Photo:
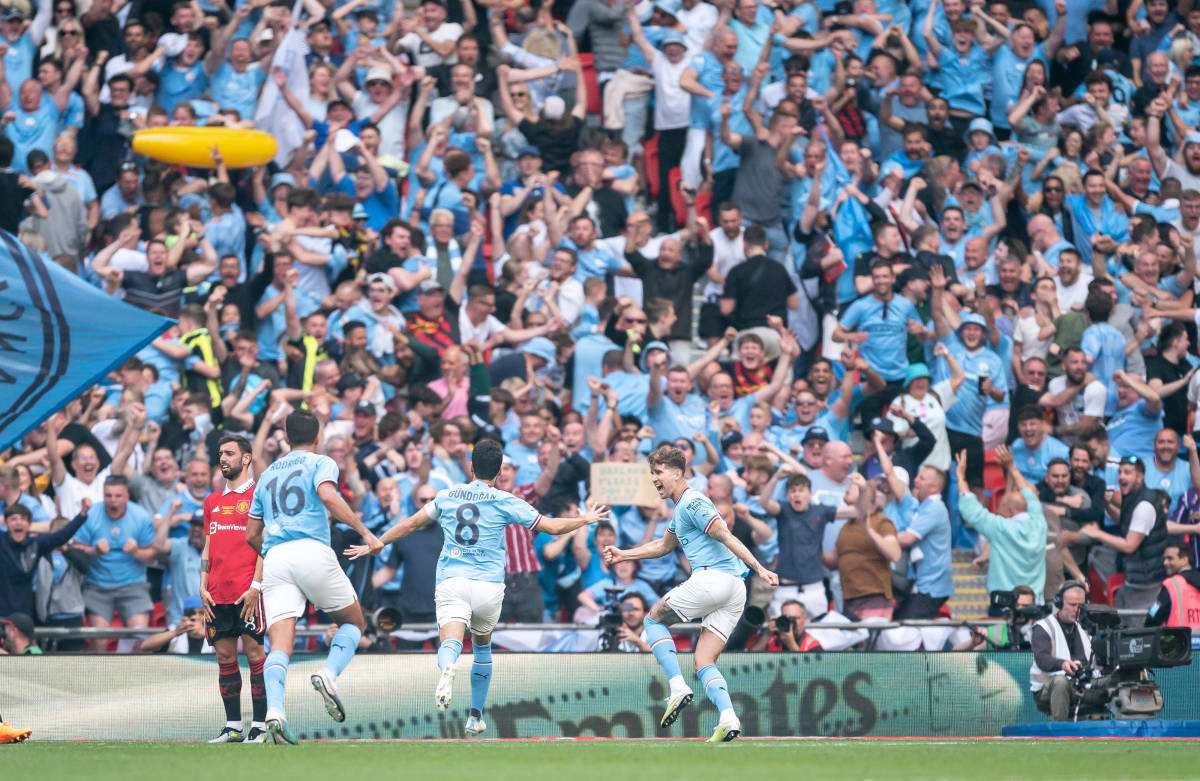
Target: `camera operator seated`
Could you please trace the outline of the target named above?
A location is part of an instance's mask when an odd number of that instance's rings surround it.
[[[650,652],[650,647],[646,639],[643,622],[651,604],[638,592],[628,592],[622,595],[620,606],[621,624],[618,628],[618,636],[620,641],[616,649],[621,652]]]
[[[583,619],[589,614],[599,615],[607,609],[605,590],[610,589],[620,589],[624,592],[632,592],[640,595],[650,604],[658,600],[658,596],[647,582],[637,577],[639,561],[622,561],[613,565],[611,575],[596,582],[591,586],[581,591],[578,596],[580,605],[579,618]]]
[[[781,607],[781,615],[775,617],[769,621],[748,650],[753,651],[774,651],[805,652],[822,650],[819,642],[807,632],[808,614],[802,603],[795,600],[787,600]]]
[[[1034,591],[1027,586],[1020,585],[1011,590],[1016,603],[1012,606],[1012,618],[1011,623],[972,627],[972,633],[970,638],[955,645],[953,651],[979,651],[1003,649],[1014,647],[1028,647],[1030,634],[1032,627],[1031,619],[1021,614],[1021,609],[1034,606],[1036,602]],[[1012,628],[1020,634],[1017,638],[1012,635]]]
[[[1055,613],[1034,623],[1031,638],[1034,660],[1030,670],[1031,690],[1039,710],[1050,715],[1053,721],[1069,721],[1072,706],[1080,701],[1081,696],[1072,684],[1071,676],[1075,676],[1093,658],[1091,640],[1079,622],[1081,612],[1087,598],[1086,588],[1077,582],[1068,581],[1059,590],[1054,599]],[[1093,672],[1098,672],[1093,663]]]
[[[1190,545],[1179,541],[1169,541],[1162,559],[1168,577],[1163,581],[1157,601],[1150,609],[1145,623],[1147,627],[1163,626],[1174,627],[1190,627],[1194,633],[1200,630],[1200,572],[1192,568],[1192,549]]]

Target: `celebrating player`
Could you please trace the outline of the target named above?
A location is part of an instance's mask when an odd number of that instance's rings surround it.
[[[353,657],[366,624],[354,590],[330,547],[330,520],[326,513],[360,534],[369,546],[381,546],[375,536],[365,527],[337,490],[338,468],[332,458],[314,453],[321,424],[311,412],[300,410],[287,415],[284,430],[292,451],[266,469],[254,494],[246,530],[247,542],[263,556],[263,596],[271,650],[266,661],[267,727],[274,742],[298,743],[286,722],[283,709],[286,675],[294,640],[296,619],[304,613],[307,599],[340,626],[332,638],[325,667],[309,679],[323,699],[328,713],[337,723],[345,720],[345,712],[334,682]]]
[[[690,564],[691,576],[656,602],[644,620],[647,642],[668,676],[671,693],[660,726],[670,726],[693,697],[680,672],[675,645],[666,626],[700,618],[703,627],[696,644],[694,660],[696,674],[721,716],[709,742],[729,741],[739,736],[741,724],[734,712],[725,680],[714,664],[742,613],[746,593],[743,579],[749,567],[771,586],[778,584],[777,575],[763,567],[740,541],[733,536],[710,499],[689,486],[684,478],[685,456],[679,448],[663,445],[648,457],[654,484],[660,495],[675,502],[673,517],[663,537],[625,551],[608,545],[602,554],[609,565],[622,561],[660,557],[672,553],[679,544]]]
[[[219,467],[225,481],[224,490],[210,494],[204,501],[203,514],[206,537],[201,556],[200,594],[205,610],[208,638],[215,651],[219,667],[219,687],[227,718],[226,726],[211,743],[239,742],[262,743],[267,735],[265,721],[267,706],[264,679],[263,619],[261,597],[262,559],[246,542],[246,526],[255,484],[249,472],[253,449],[248,440],[240,436],[224,436],[219,441]],[[241,716],[241,675],[237,657],[239,636],[250,668],[253,720],[248,734],[244,734]]]
[[[437,564],[435,601],[440,643],[437,660],[441,675],[435,691],[435,707],[444,712],[451,703],[455,665],[461,652],[466,628],[470,628],[473,646],[470,710],[464,732],[473,737],[487,729],[482,716],[491,676],[491,635],[500,615],[505,588],[504,580],[505,558],[504,535],[506,525],[517,522],[533,530],[559,535],[608,518],[609,507],[590,505],[587,514],[577,518],[551,518],[542,516],[526,502],[494,486],[504,455],[501,444],[486,438],[475,445],[472,455],[473,482],[439,491],[434,500],[409,517],[387,530],[379,539],[345,549],[351,559],[377,554],[386,545],[437,521],[444,530],[444,545]]]

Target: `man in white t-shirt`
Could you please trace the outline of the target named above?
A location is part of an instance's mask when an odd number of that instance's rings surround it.
[[[400,89],[394,82],[394,74],[390,66],[379,64],[370,67],[364,80],[362,90],[357,89],[352,82],[357,60],[355,56],[348,56],[337,74],[337,87],[344,100],[350,103],[356,119],[370,119],[378,128],[381,140],[377,156],[391,155],[401,160],[405,158],[407,119],[409,100],[409,88]]]
[[[1058,261],[1058,273],[1055,279],[1059,308],[1065,311],[1072,310],[1082,311],[1087,295],[1087,290],[1091,275],[1083,273],[1080,253],[1074,250],[1065,250],[1060,253]]]
[[[731,202],[725,204],[716,204],[717,227],[713,228],[709,233],[713,249],[713,261],[707,272],[702,295],[704,302],[701,306],[698,334],[710,347],[720,340],[729,321],[720,312],[718,300],[723,292],[724,281],[731,269],[745,260],[743,217],[740,208]]]
[[[539,336],[543,336],[560,326],[561,321],[551,317],[544,325],[532,328],[514,329],[500,322],[492,313],[496,309],[495,290],[487,285],[472,285],[467,292],[467,301],[459,310],[458,316],[460,339],[462,343],[474,342],[483,346],[485,351],[501,344],[519,344]]]
[[[1087,356],[1079,347],[1071,347],[1063,358],[1063,374],[1050,380],[1046,391],[1038,401],[1039,406],[1054,408],[1058,424],[1053,428],[1052,435],[1068,444],[1073,444],[1076,435],[1104,417],[1107,394],[1104,384],[1087,371]]]
[[[406,33],[400,40],[400,47],[408,53],[413,64],[427,68],[443,65],[457,63],[455,51],[457,41],[463,34],[463,28],[459,23],[447,22],[447,9],[444,0],[422,0],[420,14],[402,23]]]
[[[51,480],[59,506],[59,513],[65,517],[72,518],[81,511],[83,499],[89,499],[93,505],[100,505],[104,500],[103,483],[110,473],[108,466],[101,470],[98,454],[90,444],[81,443],[72,450],[72,465],[75,475],[68,472],[59,449],[59,432],[66,419],[61,413],[53,416],[46,422],[46,451],[49,458]],[[136,437],[128,436],[122,438],[123,445],[127,442],[131,449]],[[144,407],[140,411],[140,424],[144,424]],[[135,414],[131,409],[130,416]]]

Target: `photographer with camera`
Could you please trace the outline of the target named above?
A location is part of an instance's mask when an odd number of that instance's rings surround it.
[[[1020,649],[1028,649],[1030,645],[1030,637],[1033,619],[1038,616],[1031,614],[1030,607],[1035,611],[1041,610],[1036,604],[1034,591],[1027,586],[1018,585],[1009,592],[991,592],[992,605],[1004,604],[1005,614],[1010,618],[1008,623],[971,627],[972,634],[970,638],[955,645],[953,651],[974,651]]]
[[[1058,591],[1053,600],[1055,612],[1034,624],[1031,637],[1034,659],[1030,669],[1031,690],[1039,710],[1050,715],[1053,721],[1067,721],[1070,717],[1071,707],[1082,700],[1082,694],[1073,684],[1073,679],[1085,675],[1099,673],[1094,663],[1091,639],[1079,622],[1087,596],[1087,588],[1076,581],[1067,581]]]
[[[781,605],[780,614],[769,621],[748,650],[757,652],[762,651],[780,652],[781,651],[795,652],[822,651],[819,641],[807,632],[808,614],[803,604],[796,600],[788,600]]]
[[[617,636],[619,640],[616,650],[623,652],[647,652],[651,650],[646,638],[643,622],[649,608],[649,603],[642,594],[635,592],[626,592],[621,597],[619,607],[621,623],[617,630]]]

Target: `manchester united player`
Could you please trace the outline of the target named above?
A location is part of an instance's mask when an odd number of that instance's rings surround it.
[[[246,542],[245,527],[255,487],[249,468],[252,460],[252,447],[248,440],[240,436],[224,436],[219,441],[219,466],[225,481],[224,490],[208,495],[203,506],[206,540],[201,556],[200,594],[205,606],[208,638],[215,651],[219,667],[219,688],[227,719],[226,727],[211,743],[237,742],[262,743],[267,735],[265,721],[267,705],[263,671],[265,656],[263,641],[264,624],[261,605],[262,560]],[[253,720],[248,734],[244,733],[241,717],[241,674],[238,662],[238,641],[240,637],[251,672]]]

